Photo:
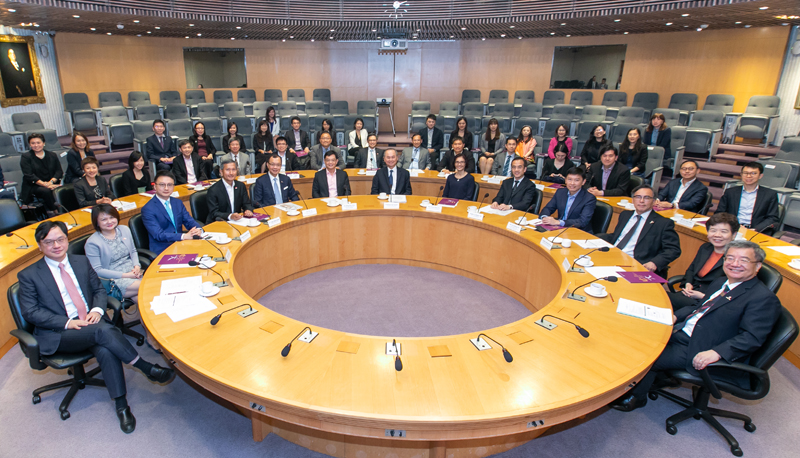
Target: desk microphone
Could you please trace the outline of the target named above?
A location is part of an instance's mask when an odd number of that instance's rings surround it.
[[[10,232],[5,235],[8,237],[15,236],[23,240],[24,244],[21,246],[17,247],[17,249],[28,249],[32,247],[27,244],[27,242],[24,238],[17,234],[12,232]]]
[[[516,224],[521,225],[522,223],[522,222],[529,213],[533,207],[533,205],[532,205],[528,207],[523,215],[518,219]]]
[[[220,320],[223,314],[227,313],[241,307],[247,306],[250,309],[238,313],[244,317],[248,316],[257,312],[258,311],[254,310],[250,304],[242,304],[222,312],[211,319],[210,323],[212,326],[217,324]]]
[[[213,247],[220,253],[221,257],[213,258],[213,261],[218,262],[225,262],[227,261],[222,251],[208,239],[202,237],[202,236],[198,235],[194,235],[193,238],[195,240],[201,240],[205,241],[211,245]]]
[[[71,227],[70,228],[68,224],[68,229],[74,228],[78,226],[78,224],[74,216],[69,212],[67,208],[62,205],[58,203],[56,203],[56,206],[64,210],[66,214],[67,214],[73,219],[74,225]]]
[[[484,203],[485,199],[489,197],[489,193],[487,191],[483,197],[479,204],[477,211],[478,212],[480,212],[480,210],[482,207],[483,201]]]
[[[210,270],[219,276],[222,281],[220,282],[214,283],[214,285],[220,288],[225,287],[229,285],[221,274],[209,266],[196,261],[189,261],[188,264],[190,266],[196,266]]]
[[[590,334],[587,330],[576,324],[572,322],[556,316],[547,314],[549,315],[543,315],[539,321],[536,321],[536,323],[548,329],[552,329],[556,326],[546,321],[544,317],[550,317],[573,325],[584,338],[588,338]],[[547,326],[548,323],[552,328]]]
[[[266,215],[267,218],[263,220],[263,224],[268,224],[268,220],[270,219],[270,215],[263,209],[266,207],[261,207],[254,209],[254,214],[256,210],[261,209],[264,215]]]
[[[439,201],[441,195],[444,188],[444,186],[440,186],[439,191],[438,195],[437,193],[436,203],[433,205],[438,205],[438,201]]]
[[[605,252],[607,252],[611,249],[608,247],[602,247],[593,250],[576,258],[571,267],[569,271],[569,272],[584,273],[585,271],[581,268],[576,268],[575,265],[578,261],[580,259],[584,257],[588,257],[590,254],[596,251]]]
[[[552,249],[560,249],[562,248],[560,244],[556,244],[555,240],[559,238],[560,235],[567,231],[571,227],[566,227],[555,236],[554,236],[552,241],[553,245],[551,248]]]
[[[231,224],[225,219],[221,217],[217,217],[215,221],[220,221],[225,223],[236,231],[239,235],[239,236],[231,238],[234,240],[241,241],[240,237],[242,233],[241,232],[240,230]]]
[[[756,231],[756,233],[748,239],[748,241],[752,241],[753,238],[755,238],[755,236],[764,233],[762,232],[768,230],[766,229],[774,228],[775,224],[774,223],[765,227],[760,230]]]
[[[304,334],[306,330],[312,331],[310,327],[307,326],[296,336],[282,349],[281,354],[282,357],[286,357],[289,353],[291,351],[291,347],[292,343],[302,335]]]
[[[302,196],[300,192],[296,192],[296,193],[301,199],[306,209],[307,211],[308,209],[308,208],[307,204]]]
[[[393,341],[393,345],[395,349],[396,354],[395,363],[395,368],[397,372],[402,371],[403,367],[403,365],[400,356],[400,352],[397,346],[396,340],[394,338]]]
[[[618,282],[618,276],[608,276],[606,277],[602,277],[592,281],[588,282],[577,287],[572,292],[567,295],[567,298],[583,302],[586,300],[586,297],[581,295],[575,295],[575,291],[580,288],[584,286],[588,285],[596,281],[602,281],[604,280],[610,282]]]
[[[509,351],[501,344],[492,338],[487,335],[483,333],[482,333],[477,336],[477,340],[478,339],[482,336],[490,340],[496,344],[501,347],[504,358],[510,364],[513,360],[513,358]]]

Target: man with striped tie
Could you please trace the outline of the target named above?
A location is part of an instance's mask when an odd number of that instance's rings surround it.
[[[725,275],[712,282],[705,297],[698,299],[695,307],[682,307],[673,317],[673,333],[663,352],[643,379],[627,394],[613,403],[615,410],[630,411],[646,405],[648,392],[661,372],[673,369],[684,369],[695,375],[709,365],[720,360],[728,363],[739,362],[746,363],[750,355],[761,347],[781,314],[781,302],[756,276],[766,255],[764,251],[758,244],[744,240],[733,240],[726,246],[723,265]],[[729,377],[730,382],[749,387],[749,380]]]

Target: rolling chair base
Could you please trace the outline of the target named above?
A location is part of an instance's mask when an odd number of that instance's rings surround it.
[[[119,315],[118,321],[116,324],[120,329],[123,334],[132,337],[136,338],[136,345],[141,346],[144,344],[145,338],[142,334],[135,331],[130,328],[141,324],[141,320],[137,320],[125,323],[121,312]],[[123,301],[123,310],[126,310],[135,304],[128,299]]]
[[[87,385],[91,386],[106,387],[105,383],[102,379],[92,378],[100,372],[100,368],[93,368],[90,372],[86,373],[82,365],[76,366],[70,369],[73,373],[73,377],[70,379],[44,386],[34,390],[32,400],[33,404],[37,404],[41,402],[41,394],[53,390],[69,387],[69,390],[63,399],[59,407],[60,415],[62,420],[66,420],[71,417],[68,409],[71,402],[79,390],[84,389]]]

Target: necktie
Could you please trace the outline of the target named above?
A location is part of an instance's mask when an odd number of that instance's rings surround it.
[[[713,299],[709,300],[703,305],[698,309],[694,311],[687,317],[685,321],[687,321],[696,315],[706,312],[709,308],[716,304],[716,302],[726,295],[730,291],[729,287],[730,286],[726,284],[723,288],[721,293]]]
[[[84,320],[86,319],[87,311],[86,306],[72,279],[66,271],[64,263],[59,263],[59,266],[61,278],[67,290],[68,295],[75,306],[77,310],[79,319]]]
[[[160,144],[163,151],[164,145],[164,137],[159,137]]]
[[[391,170],[389,170],[389,182],[390,192],[393,185],[393,171]]]
[[[278,178],[274,176],[273,181],[273,190],[276,204],[281,204],[283,203],[282,196],[279,185]]]
[[[165,208],[172,223],[176,230],[177,232],[177,227],[172,210],[169,200],[165,203]]]
[[[506,161],[505,161],[502,175],[504,176],[508,176],[509,169],[512,158],[512,155],[511,155],[507,153]]]
[[[621,249],[624,249],[630,241],[637,229],[641,216],[639,215],[634,215],[634,223],[630,230],[625,235],[615,246]]]

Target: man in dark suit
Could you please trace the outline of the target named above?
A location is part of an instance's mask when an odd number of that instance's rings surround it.
[[[295,116],[291,120],[292,129],[284,133],[284,136],[287,140],[290,152],[297,154],[299,160],[302,168],[306,169],[309,165],[308,154],[310,151],[310,142],[308,134],[306,131],[301,130],[301,121],[299,117]]]
[[[275,138],[276,153],[281,160],[280,174],[282,173],[301,170],[301,165],[295,153],[288,151],[287,138],[280,136]]]
[[[336,151],[330,150],[325,154],[325,168],[319,171],[315,174],[312,186],[312,198],[331,197],[343,197],[351,195],[350,183],[347,173],[337,168],[337,165],[340,158]]]
[[[174,157],[177,156],[177,147],[171,137],[165,135],[165,125],[163,120],[154,120],[153,127],[154,134],[146,139],[146,156],[149,161],[156,162],[156,171],[166,170],[170,170]]]
[[[455,157],[460,154],[464,155],[467,161],[466,168],[467,173],[475,173],[475,161],[473,153],[464,149],[464,141],[461,137],[457,136],[451,139],[452,145],[452,149],[446,152],[439,164],[438,169],[447,173],[455,171]]]
[[[391,148],[384,151],[383,158],[385,166],[380,169],[373,178],[371,192],[372,196],[383,192],[389,195],[412,195],[412,189],[410,179],[410,174],[407,170],[397,166],[398,159],[396,150]]]
[[[641,381],[628,393],[613,403],[613,407],[622,411],[630,411],[646,405],[648,393],[660,372],[675,369],[685,370],[697,376],[711,364],[720,360],[729,363],[739,362],[746,363],[750,355],[762,346],[780,316],[781,305],[778,299],[756,276],[765,257],[765,251],[755,243],[743,240],[729,242],[726,248],[723,267],[725,275],[712,282],[705,297],[697,301],[694,307],[684,307],[677,310],[673,316],[673,334],[661,355]],[[749,381],[736,378],[730,382],[749,386]],[[709,370],[714,375],[713,365]]]
[[[206,221],[207,225],[218,220],[225,221],[229,220],[236,221],[244,217],[248,218],[252,218],[254,208],[251,204],[247,188],[244,183],[236,182],[237,172],[237,165],[235,161],[229,160],[221,163],[221,171],[222,179],[211,186],[207,192],[208,214]]]
[[[107,390],[116,403],[116,412],[123,432],[130,433],[135,429],[136,421],[127,403],[125,381],[122,363],[129,364],[143,372],[152,382],[165,383],[173,377],[175,371],[144,361],[116,326],[106,317],[107,295],[104,287],[85,256],[67,254],[68,242],[66,225],[59,221],[45,221],[38,226],[35,232],[35,239],[44,257],[18,274],[20,304],[23,317],[35,326],[34,332],[42,355],[90,351],[98,361]]]
[[[596,197],[588,193],[583,187],[586,181],[583,169],[575,167],[568,171],[565,182],[566,187],[558,189],[553,197],[541,211],[540,216],[544,224],[565,227],[575,227],[589,233],[592,233],[591,219],[595,210],[597,201]],[[559,219],[551,217],[557,210]]]
[[[359,149],[358,154],[357,152],[355,163],[357,168],[374,169],[379,169],[384,167],[384,159],[383,161],[384,150],[376,147],[377,143],[377,136],[371,133],[368,137],[368,147]]]
[[[779,222],[778,201],[777,193],[771,189],[759,186],[759,182],[763,175],[763,164],[754,161],[744,165],[741,172],[743,185],[727,189],[720,200],[716,212],[723,212],[735,215],[742,226],[771,235]]]
[[[141,211],[142,219],[149,236],[149,249],[158,254],[174,242],[193,238],[193,236],[203,234],[198,222],[193,219],[180,199],[171,196],[174,189],[175,177],[170,171],[161,171],[156,174],[154,182],[156,194],[150,201],[143,206]],[[184,227],[188,229],[188,233],[181,233]]]
[[[178,147],[181,155],[173,160],[172,167],[172,172],[175,177],[175,184],[179,185],[207,180],[208,178],[205,174],[204,167],[198,153],[194,152],[194,148],[190,140],[185,139],[180,141]]]
[[[656,206],[677,208],[692,212],[701,212],[708,190],[706,186],[696,179],[697,174],[699,170],[698,164],[693,160],[686,160],[681,164],[680,169],[681,178],[677,178],[672,180],[659,192]]]
[[[491,207],[505,211],[511,209],[526,211],[533,203],[536,191],[535,184],[523,176],[527,167],[526,161],[521,157],[517,157],[512,160],[511,164],[512,178],[504,180],[497,195],[492,202]]]
[[[669,264],[680,256],[681,252],[679,238],[675,230],[673,221],[660,215],[652,210],[655,194],[652,188],[646,185],[641,185],[634,190],[632,198],[635,211],[625,211],[620,214],[617,225],[613,233],[599,234],[598,237],[614,245],[643,265],[648,270],[666,278],[666,271]]]
[[[256,180],[253,191],[253,204],[257,207],[262,207],[285,203],[286,202],[299,200],[298,194],[294,189],[290,178],[281,173],[281,159],[277,152],[268,157],[268,173],[263,175]]]
[[[438,169],[439,155],[440,151],[444,146],[444,134],[441,129],[436,127],[436,123],[437,117],[433,114],[428,114],[426,121],[426,127],[422,129],[418,132],[422,139],[422,146],[428,149],[430,156],[429,161],[432,169],[434,168]]]
[[[592,164],[587,171],[587,180],[588,192],[597,197],[602,196],[624,196],[628,194],[630,183],[630,171],[627,166],[617,161],[619,153],[617,149],[609,142],[605,151],[601,152],[600,161]]]

